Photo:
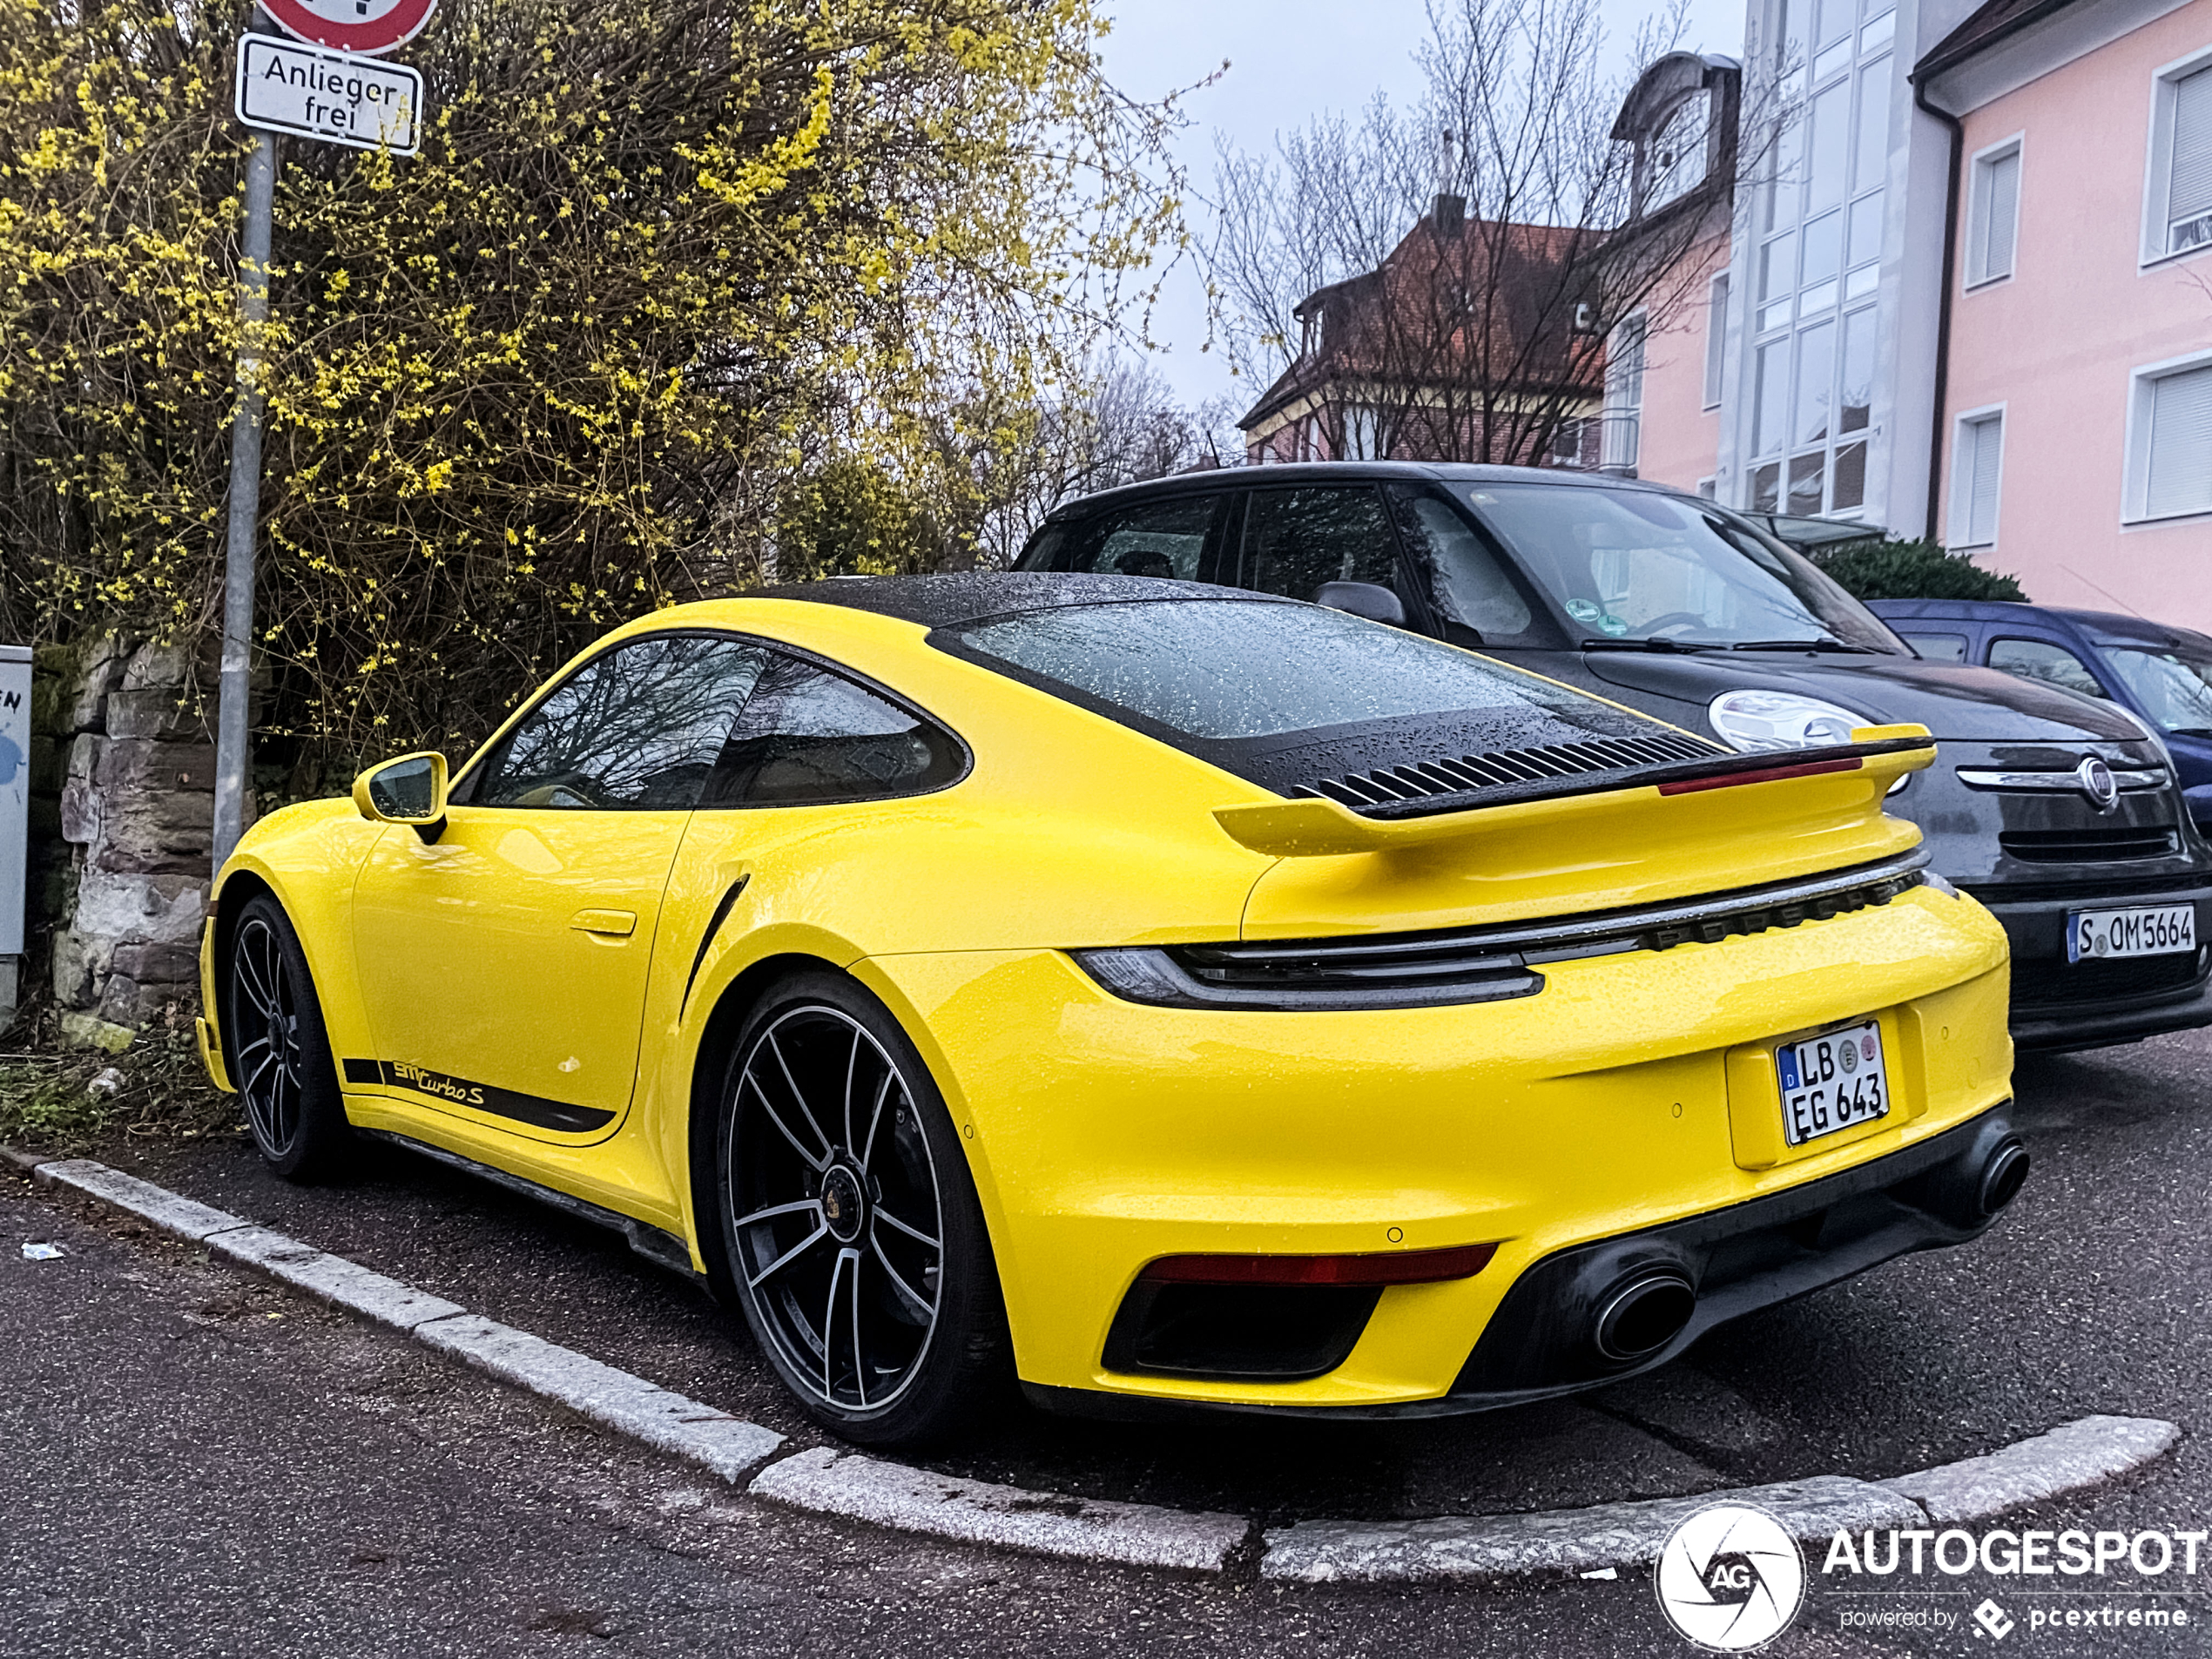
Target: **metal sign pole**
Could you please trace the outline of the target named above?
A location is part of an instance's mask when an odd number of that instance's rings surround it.
[[[213,867],[218,873],[241,835],[249,745],[249,702],[263,426],[262,337],[270,311],[268,282],[273,191],[279,160],[277,135],[260,131],[247,158],[239,301],[240,334],[232,448],[213,811]]]

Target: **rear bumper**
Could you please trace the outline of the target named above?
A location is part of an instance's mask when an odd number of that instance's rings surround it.
[[[1447,1393],[1440,1398],[1366,1406],[1324,1406],[1142,1399],[1081,1389],[1023,1385],[1034,1404],[1065,1414],[1139,1420],[1176,1417],[1195,1410],[1231,1410],[1347,1420],[1460,1414],[1515,1406],[1604,1386],[1668,1365],[1716,1325],[1838,1282],[1903,1254],[1966,1242],[1993,1224],[1975,1204],[1984,1173],[2004,1148],[2018,1145],[2005,1103],[1935,1136],[1876,1160],[1788,1190],[1680,1221],[1571,1247],[1540,1259],[1519,1276],[1489,1320]],[[1618,1288],[1655,1272],[1679,1274],[1696,1290],[1696,1309],[1673,1339],[1630,1363],[1607,1360],[1591,1339],[1603,1306]]]
[[[2201,947],[2196,958],[2149,958],[2070,965],[2066,962],[2065,941],[2068,914],[2078,910],[2191,904],[2197,909],[2197,938],[2204,940],[2212,920],[2212,884],[2181,884],[2148,881],[2139,892],[2101,884],[2086,893],[2010,899],[2000,886],[1971,890],[2005,928],[2014,963],[2011,1028],[2017,1048],[2050,1051],[2094,1048],[2212,1023],[2212,954]]]

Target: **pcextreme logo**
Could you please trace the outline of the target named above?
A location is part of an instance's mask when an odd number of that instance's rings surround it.
[[[1747,1504],[1720,1504],[1700,1510],[1676,1526],[1662,1548],[1655,1570],[1655,1588],[1662,1611],[1678,1633],[1701,1647],[1717,1652],[1743,1652],[1765,1645],[1786,1629],[1800,1608],[1805,1591],[1805,1564],[1797,1542],[1771,1514]]]

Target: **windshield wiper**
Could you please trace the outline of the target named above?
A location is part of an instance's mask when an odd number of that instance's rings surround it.
[[[1892,654],[1877,648],[1856,644],[1824,636],[1816,639],[1782,639],[1730,643],[1726,648],[1732,651],[1779,651],[1784,650],[1855,654]]]
[[[1662,637],[1630,638],[1605,637],[1583,638],[1580,643],[1580,649],[1586,651],[1642,651],[1665,652],[1692,652],[1716,651],[1724,648],[1716,644],[1702,642],[1682,642]]]

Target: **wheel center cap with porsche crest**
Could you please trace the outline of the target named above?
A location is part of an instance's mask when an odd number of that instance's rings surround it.
[[[2116,806],[2120,792],[2118,784],[2108,765],[2099,757],[2090,756],[2083,759],[2076,768],[2076,777],[2083,794],[2099,813],[2110,813]]]
[[[857,1177],[844,1166],[833,1166],[824,1177],[819,1199],[825,1222],[832,1234],[841,1242],[849,1242],[859,1236],[864,1221],[864,1194]]]

